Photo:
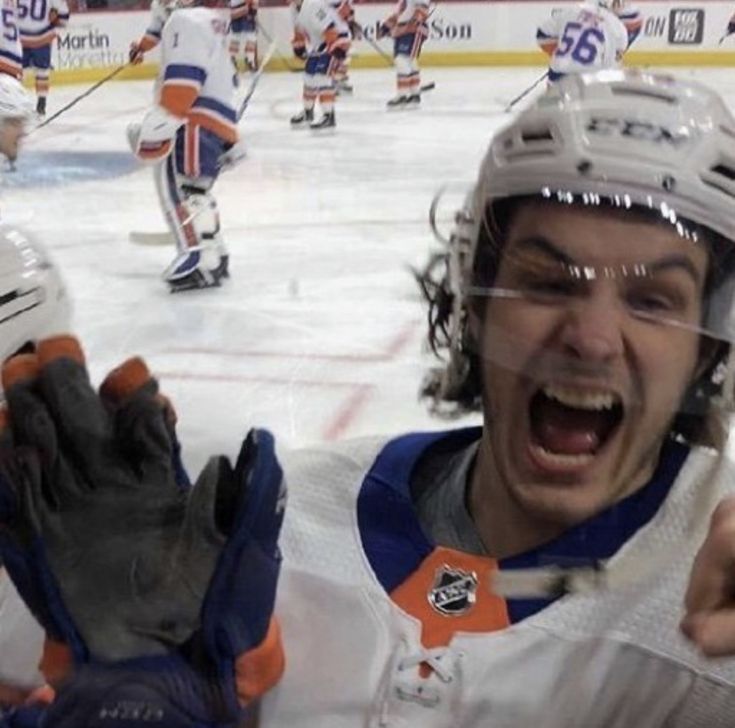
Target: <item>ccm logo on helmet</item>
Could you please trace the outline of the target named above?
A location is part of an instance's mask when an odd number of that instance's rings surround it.
[[[666,143],[674,147],[679,147],[688,142],[691,138],[689,134],[672,132],[667,128],[643,121],[616,118],[596,117],[591,117],[587,124],[587,131],[607,136],[617,135],[656,143]]]

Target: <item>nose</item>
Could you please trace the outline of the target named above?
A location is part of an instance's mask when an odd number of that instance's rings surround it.
[[[622,313],[614,296],[601,290],[592,290],[588,295],[575,299],[564,312],[560,336],[565,352],[581,360],[600,363],[609,362],[623,353],[624,343]]]

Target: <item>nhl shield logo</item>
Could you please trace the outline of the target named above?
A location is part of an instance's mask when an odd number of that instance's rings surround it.
[[[475,605],[478,580],[476,573],[450,567],[446,564],[437,570],[433,585],[427,596],[432,607],[441,614],[449,616],[459,616],[468,612]]]

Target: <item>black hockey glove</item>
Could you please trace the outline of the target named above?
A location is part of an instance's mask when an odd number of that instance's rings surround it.
[[[8,408],[0,438],[0,554],[22,597],[53,639],[67,644],[72,653],[74,669],[61,684],[43,725],[49,728],[75,728],[100,725],[131,728],[153,721],[168,728],[237,725],[245,705],[277,680],[284,665],[277,624],[271,620],[280,559],[277,542],[285,504],[281,473],[268,432],[251,432],[233,469],[225,457],[212,458],[192,488],[180,464],[171,412],[141,359],[130,360],[108,377],[97,395],[90,384],[80,346],[69,336],[40,342],[36,354],[13,357],[2,369]]]
[[[293,49],[294,55],[301,60],[306,60],[308,54],[306,47],[302,46],[294,46]]]

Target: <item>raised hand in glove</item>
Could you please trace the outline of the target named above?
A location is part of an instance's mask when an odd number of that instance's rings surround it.
[[[293,47],[293,51],[295,56],[301,60],[306,60],[307,56],[307,51],[305,46],[298,45]]]
[[[234,469],[225,457],[212,458],[192,488],[181,466],[171,411],[141,359],[131,359],[108,376],[98,394],[91,387],[80,346],[71,336],[41,341],[36,353],[11,358],[2,369],[8,408],[0,438],[0,554],[19,592],[51,638],[68,646],[74,659],[71,673],[62,681],[43,725],[49,728],[75,728],[103,723],[110,728],[135,728],[152,719],[168,728],[237,726],[246,705],[276,682],[284,666],[277,625],[272,616],[280,558],[277,542],[285,506],[281,472],[269,433],[253,430],[245,441]]]

